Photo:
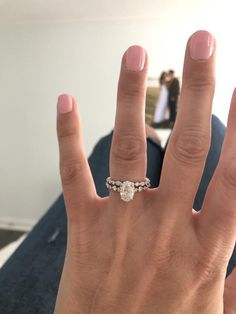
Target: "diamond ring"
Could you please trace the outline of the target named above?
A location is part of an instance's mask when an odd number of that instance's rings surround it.
[[[144,181],[136,182],[128,181],[124,181],[112,180],[109,176],[106,180],[106,187],[111,190],[119,192],[122,200],[126,202],[132,201],[135,193],[136,192],[140,192],[147,189],[151,186],[150,184],[150,180],[147,178],[146,177]]]

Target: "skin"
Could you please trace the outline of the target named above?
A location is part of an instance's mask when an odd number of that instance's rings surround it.
[[[177,119],[170,138],[163,165],[159,187],[136,193],[133,201],[126,203],[121,200],[119,193],[111,191],[108,197],[101,198],[97,194],[84,149],[82,130],[78,105],[73,97],[73,112],[57,115],[57,128],[60,156],[60,171],[64,196],[68,219],[68,238],[66,256],[57,298],[55,310],[56,314],[92,313],[101,314],[115,313],[144,314],[231,314],[236,313],[236,270],[225,280],[227,266],[234,248],[236,232],[236,154],[234,142],[236,142],[236,93],[233,94],[222,151],[218,165],[207,191],[201,211],[197,212],[192,208],[210,146],[212,101],[215,85],[214,73],[216,48],[208,61],[192,60],[189,51],[189,39],[186,49],[183,73],[183,82]],[[122,59],[118,88],[116,117],[110,156],[110,174],[113,179],[138,181],[145,179],[147,163],[146,157],[145,106],[146,81],[148,65],[147,53],[143,70],[139,72],[130,71],[125,67],[126,52]]]

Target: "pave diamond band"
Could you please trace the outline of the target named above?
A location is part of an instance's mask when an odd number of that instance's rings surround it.
[[[140,192],[147,189],[151,186],[150,184],[150,180],[147,178],[143,181],[138,182],[126,181],[112,180],[109,176],[106,180],[106,187],[111,190],[119,192],[122,200],[126,202],[133,200],[134,195],[136,192]]]

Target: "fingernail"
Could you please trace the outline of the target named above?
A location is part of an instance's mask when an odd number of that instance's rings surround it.
[[[138,46],[130,46],[126,53],[126,65],[128,70],[137,72],[142,70],[144,66],[145,60],[145,51],[142,47]]]
[[[213,52],[215,41],[213,35],[206,31],[198,31],[192,35],[190,42],[190,54],[192,59],[197,60],[208,60],[211,56]]]
[[[60,114],[67,113],[71,111],[72,111],[72,99],[70,95],[64,94],[58,97],[57,109]]]

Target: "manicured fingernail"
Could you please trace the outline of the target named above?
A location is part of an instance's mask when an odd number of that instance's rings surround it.
[[[195,33],[191,36],[190,43],[190,54],[193,60],[208,60],[211,56],[213,52],[215,41],[213,35],[206,31],[199,31]]]
[[[130,46],[126,53],[126,65],[128,70],[137,72],[142,70],[144,66],[145,62],[145,51],[142,47],[138,46]]]
[[[71,110],[72,112],[72,99],[70,95],[64,94],[62,96],[61,94],[58,98],[57,108],[59,113],[61,114],[70,112]]]

